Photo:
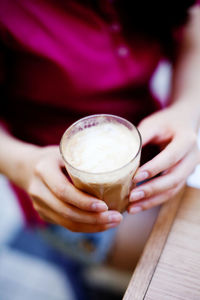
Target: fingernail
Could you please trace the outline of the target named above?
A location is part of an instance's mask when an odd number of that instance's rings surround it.
[[[131,207],[129,211],[130,214],[134,214],[139,212],[143,210],[142,209],[140,206],[134,206],[136,207]]]
[[[108,228],[106,229],[111,228],[115,227],[119,225],[119,223],[111,223],[105,226]]]
[[[121,214],[117,213],[113,213],[108,216],[108,221],[111,222],[117,222],[121,221],[122,217]]]
[[[144,191],[140,190],[141,191],[133,191],[130,196],[130,201],[136,201],[141,199],[144,198],[145,194]]]
[[[134,182],[138,182],[143,181],[149,177],[149,173],[147,171],[144,171],[140,172],[135,176],[133,180]]]
[[[93,204],[92,202],[91,208],[92,210],[100,212],[101,211],[109,210],[108,209],[108,208],[106,204],[102,202],[94,202]]]

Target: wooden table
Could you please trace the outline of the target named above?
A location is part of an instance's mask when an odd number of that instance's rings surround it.
[[[179,196],[169,201],[162,206],[156,222],[136,268],[130,282],[123,299],[126,300],[190,300],[200,300],[200,190],[192,188],[186,187],[185,191],[179,194]]]

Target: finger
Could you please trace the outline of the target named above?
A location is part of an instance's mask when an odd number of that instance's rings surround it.
[[[171,141],[167,147],[151,160],[141,167],[134,178],[134,182],[136,183],[153,177],[162,172],[170,168],[179,162],[187,154],[189,150],[193,149],[193,148],[197,142],[196,135],[191,134],[190,136],[186,135],[186,136],[178,134],[172,141]]]
[[[47,209],[41,206],[38,206],[37,208],[41,217],[48,222],[56,224],[64,227],[73,232],[81,232],[90,233],[101,232],[111,228],[115,227],[119,225],[119,223],[99,224],[93,225],[95,224],[90,224],[80,223],[74,222],[61,216],[57,214],[53,211],[51,209]]]
[[[57,160],[52,160],[48,164],[48,161],[42,162],[37,166],[36,172],[37,174],[54,194],[58,198],[63,201],[83,210],[90,211],[94,211],[99,212],[108,210],[108,208],[104,201],[102,201],[92,196],[90,196],[83,192],[75,188],[73,184],[71,184],[61,170],[61,166],[59,164]]]
[[[197,163],[198,159],[198,151],[194,150],[181,161],[173,167],[170,169],[163,175],[149,181],[133,189],[131,193],[130,194],[130,201],[132,202],[141,200],[145,198],[148,198],[161,193],[170,189],[172,189],[176,187],[180,184],[180,182],[186,181],[187,177],[191,174],[195,167]]]
[[[184,187],[185,183],[185,181],[183,182],[181,182],[177,187],[164,192],[164,193],[148,198],[145,199],[129,205],[128,209],[127,209],[130,214],[134,214],[139,212],[143,210],[146,210],[159,205],[167,201],[173,197]]]
[[[144,146],[150,142],[153,142],[157,136],[158,134],[158,128],[155,128],[153,127],[155,123],[152,124],[152,126],[149,125],[148,118],[146,118],[139,123],[138,128],[139,131],[142,137],[142,146]],[[162,136],[164,136],[163,133]]]
[[[75,207],[63,202],[56,198],[54,194],[52,194],[50,190],[40,181],[35,182],[35,186],[32,186],[31,196],[34,202],[38,204],[37,210],[39,211],[38,207],[42,207],[47,210],[48,207],[57,214],[61,216],[66,219],[68,219],[74,222],[78,222],[88,224],[103,224],[117,222],[121,223],[122,216],[119,212],[115,211],[98,212],[90,212],[81,210]],[[36,205],[34,203],[35,207],[36,209]]]

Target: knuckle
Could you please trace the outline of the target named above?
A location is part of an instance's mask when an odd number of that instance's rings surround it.
[[[171,189],[167,191],[166,194],[167,198],[169,198],[173,196],[174,189]]]
[[[39,162],[35,165],[34,172],[35,174],[39,176],[43,173],[44,167],[44,163],[40,161],[41,162]]]
[[[65,219],[69,219],[71,215],[68,209],[65,210],[59,209],[59,211],[58,211],[61,217],[63,217]]]
[[[82,198],[82,201],[80,201],[80,208],[87,211],[90,210],[91,210],[91,209],[93,202],[90,200],[86,198]]]
[[[171,175],[169,178],[169,182],[170,182],[169,186],[169,190],[172,189],[176,188],[183,179],[180,175],[174,176],[176,175]]]
[[[145,197],[149,198],[150,197],[155,193],[155,186],[154,188],[153,184],[152,184],[147,187],[149,188],[144,189]]]
[[[177,177],[173,177],[173,179],[170,184],[169,188],[172,189],[176,188],[180,182],[180,179]]]
[[[188,131],[183,131],[185,132],[181,134],[182,139],[184,142],[184,144],[186,140],[187,142],[188,147],[191,147],[195,145],[196,144],[197,144],[198,139],[198,135],[195,131],[187,130]]]
[[[33,182],[29,185],[28,190],[28,194],[29,194],[32,199],[33,197],[33,199],[38,197],[37,188],[36,190],[35,183]]]
[[[149,204],[142,204],[142,206],[141,206],[143,211],[150,209],[152,207],[152,203],[151,205]]]
[[[152,207],[152,200],[150,201],[144,201],[141,206],[142,208],[142,210],[146,210]]]
[[[171,154],[171,161],[174,163],[178,162],[180,158],[179,155],[179,153],[175,151],[172,153]]]
[[[173,197],[180,191],[183,186],[184,186],[185,182],[183,181],[181,184],[179,181],[179,183],[175,188],[168,190],[167,194],[168,198],[172,198]]]
[[[167,192],[168,199],[169,198],[170,198],[174,196],[175,196],[175,195],[177,192],[175,188],[170,190]]]
[[[64,199],[66,194],[66,187],[63,185],[61,184],[54,187],[55,194],[61,199]]]

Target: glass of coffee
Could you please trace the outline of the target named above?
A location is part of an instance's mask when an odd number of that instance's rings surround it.
[[[141,153],[141,136],[137,128],[127,120],[117,116],[104,114],[92,115],[79,120],[70,126],[63,135],[60,144],[60,151],[64,161],[66,169],[74,184],[77,188],[94,196],[105,201],[109,209],[116,210],[120,212],[125,211],[128,205],[130,191],[133,187],[132,180],[139,166]]]

